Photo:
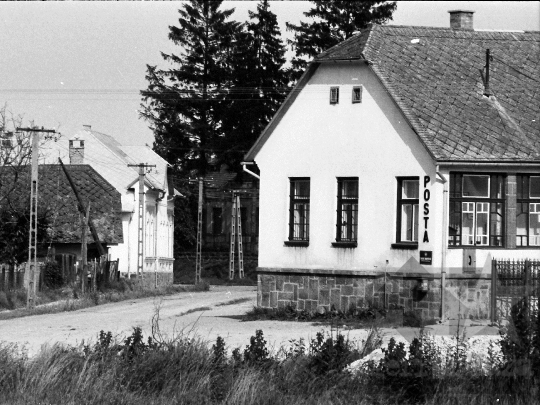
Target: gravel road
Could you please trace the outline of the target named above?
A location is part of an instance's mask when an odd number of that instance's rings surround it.
[[[212,286],[209,292],[186,292],[164,297],[139,299],[107,304],[75,311],[33,316],[0,321],[0,342],[11,342],[25,345],[30,356],[35,354],[43,344],[63,343],[74,345],[95,340],[100,330],[109,331],[119,337],[125,337],[137,326],[141,327],[145,336],[150,335],[152,318],[158,307],[160,317],[159,326],[165,336],[172,337],[181,333],[200,337],[211,345],[215,342],[218,335],[224,338],[229,350],[247,345],[257,329],[262,329],[269,347],[275,350],[288,344],[290,340],[304,338],[307,342],[322,330],[329,334],[330,328],[302,322],[264,321],[241,322],[241,317],[256,304],[256,287],[244,286]],[[418,332],[417,328],[382,329],[386,341],[392,336],[403,337],[410,341]],[[434,335],[454,335],[456,331],[455,321],[449,323],[425,328]],[[481,335],[497,335],[496,330],[483,324],[475,325],[468,322],[468,336]],[[359,342],[367,336],[367,330],[342,331],[351,339]]]

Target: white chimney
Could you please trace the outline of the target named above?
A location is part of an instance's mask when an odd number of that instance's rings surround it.
[[[69,154],[70,164],[84,164],[84,141],[80,136],[75,136],[69,140]]]

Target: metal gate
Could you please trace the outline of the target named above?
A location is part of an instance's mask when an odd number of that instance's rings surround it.
[[[538,304],[540,296],[540,260],[502,260],[492,259],[492,290],[491,321],[509,320],[511,316],[512,307],[519,303],[523,302],[531,319],[538,316]]]

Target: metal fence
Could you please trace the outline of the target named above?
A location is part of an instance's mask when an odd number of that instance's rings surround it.
[[[519,304],[523,304],[528,314],[526,315],[532,318],[538,316],[538,306],[540,295],[540,260],[502,260],[492,259],[492,307],[491,316],[493,322],[504,319],[508,320],[511,316],[512,307]]]

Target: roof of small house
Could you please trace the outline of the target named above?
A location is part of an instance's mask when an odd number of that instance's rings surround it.
[[[45,213],[48,220],[47,242],[58,243],[81,243],[81,217],[79,213],[77,199],[60,165],[40,165],[38,175],[38,212]],[[90,216],[96,228],[100,241],[107,244],[122,243],[123,237],[121,215],[121,194],[89,165],[65,165],[83,202],[90,205]],[[17,191],[10,199],[25,206],[29,200],[30,186],[29,167],[22,167],[19,177]],[[0,167],[5,181],[8,176],[13,176],[13,171],[6,167]],[[88,241],[92,244],[93,240],[89,235]]]
[[[368,63],[433,158],[438,161],[470,161],[535,162],[540,160],[540,32],[508,32],[459,30],[448,28],[374,25],[317,56],[312,63],[310,75],[320,63],[348,60],[359,60]],[[245,160],[252,160],[276,125],[271,123],[247,155]],[[486,97],[482,70],[485,66],[487,48],[491,55],[489,81],[491,96]],[[289,104],[296,98],[293,93],[289,98]],[[280,110],[283,115],[288,106],[284,106]],[[308,80],[299,82],[299,88]],[[274,120],[280,120],[279,111]]]

